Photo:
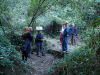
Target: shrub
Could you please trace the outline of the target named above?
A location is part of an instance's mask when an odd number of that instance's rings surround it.
[[[25,67],[28,67],[24,65],[19,56],[17,51],[15,49],[13,45],[11,45],[10,40],[8,40],[6,36],[2,35],[0,35],[1,36],[0,39],[0,75],[14,74],[16,74],[16,73],[20,75],[25,69]]]
[[[45,31],[44,32],[48,35],[52,37],[55,37],[60,34],[61,24],[57,23],[55,20],[51,22],[49,26],[48,24],[45,28]]]
[[[90,52],[91,50],[85,47],[81,47],[80,49],[76,50],[70,54],[66,55],[65,58],[59,61],[57,61],[59,62],[55,64],[55,67],[50,68],[55,70],[53,71],[51,71],[50,74],[53,75],[68,75],[66,74],[71,75],[99,75],[100,74],[99,71],[100,69],[96,58],[95,57],[95,53],[92,53]]]
[[[94,30],[95,34],[91,34],[90,33],[92,33],[92,29],[89,33],[86,34],[87,35],[86,46],[83,46],[78,49],[73,51],[73,52],[66,55],[65,56],[64,58],[58,61],[55,65],[56,66],[51,67],[50,72],[48,72],[52,75],[98,75],[100,74],[99,70],[100,72],[100,45],[99,47],[100,43],[100,32],[97,32],[100,30],[96,28]],[[91,35],[91,37],[87,36],[90,34]]]

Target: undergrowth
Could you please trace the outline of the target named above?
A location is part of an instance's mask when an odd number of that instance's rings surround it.
[[[87,38],[86,42],[86,46],[83,46],[78,49],[77,49],[70,53],[66,55],[65,56],[64,58],[60,60],[56,63],[55,62],[55,66],[50,67],[48,70],[48,74],[51,75],[100,75],[100,32],[97,31],[100,29],[95,28],[94,31],[91,29],[90,28],[90,32],[85,34],[87,35],[87,36],[86,40]],[[93,33],[91,32],[95,32],[95,34],[91,34]]]
[[[24,71],[25,73],[26,70],[29,71],[27,63],[23,63],[25,62],[21,61],[21,57],[19,56],[18,51],[17,52],[13,45],[12,46],[10,40],[7,39],[7,36],[5,36],[1,34],[0,35],[0,75],[9,75],[7,74],[11,75],[15,75],[13,74],[18,75],[22,74],[20,75],[22,75]]]

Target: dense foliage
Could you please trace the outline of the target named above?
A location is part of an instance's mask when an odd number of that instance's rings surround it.
[[[69,55],[65,55],[65,57],[61,60],[56,63],[55,66],[54,66],[49,70],[51,75],[68,75],[66,74],[71,75],[98,75],[100,74],[99,70],[100,72],[100,45],[99,47],[100,43],[100,32],[97,31],[100,29],[96,28],[95,30],[96,34],[95,35],[89,34],[93,32],[91,31],[93,30],[89,30],[90,31],[88,34],[88,30],[87,32],[87,34],[92,36],[94,39],[94,40],[89,38],[92,38],[88,36],[87,40],[86,41],[86,46],[83,46],[78,49],[73,51],[74,52],[67,54]],[[54,69],[53,73],[52,70],[52,69]],[[94,46],[95,43],[95,48]]]
[[[35,27],[39,25],[43,26],[45,30],[45,35],[49,35],[53,37],[59,36],[59,32],[62,24],[66,21],[69,21],[69,25],[71,28],[72,23],[75,23],[76,27],[77,27],[79,32],[78,32],[82,37],[86,44],[86,46],[84,46],[72,52],[65,56],[65,58],[59,61],[55,67],[51,68],[55,70],[52,73],[52,74],[57,75],[63,75],[67,74],[71,75],[75,74],[76,75],[86,75],[91,74],[95,75],[99,75],[100,67],[100,63],[99,59],[100,55],[100,32],[100,0],[51,0],[53,1],[49,0],[0,0],[0,44],[0,74],[12,73],[12,74],[18,70],[20,66],[20,70],[21,69],[26,67],[22,65],[20,65],[21,58],[20,60],[18,53],[14,47],[14,45],[19,45],[20,40],[16,36],[16,34],[22,34],[23,30],[23,27],[27,26],[31,26],[33,27],[33,31],[35,34]],[[17,44],[15,43],[16,41],[17,43]]]
[[[22,61],[21,60],[20,55],[19,57],[18,50],[17,52],[15,48],[12,44],[11,46],[10,40],[7,39],[7,37],[1,34],[0,33],[1,38],[0,36],[0,75],[4,74],[2,75],[13,74],[17,74],[21,75],[19,74],[23,72],[24,69],[25,71],[25,66],[24,66]]]

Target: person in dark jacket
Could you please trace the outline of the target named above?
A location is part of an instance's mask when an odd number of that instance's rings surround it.
[[[24,40],[22,44],[24,48],[23,47],[22,54],[22,60],[28,61],[27,60],[28,54],[29,54],[31,50],[31,45],[30,47],[31,43],[32,39],[33,41],[31,34],[29,32],[29,27],[25,27],[24,30],[23,34],[22,35],[22,36]]]
[[[32,32],[33,31],[32,27],[29,27],[29,32],[33,38]],[[30,51],[30,53],[28,54],[28,57],[30,58],[31,57],[31,53],[32,51]],[[32,41],[31,41],[31,45],[30,46],[32,46]],[[30,47],[31,48],[31,47]],[[31,50],[32,50],[32,49]]]
[[[43,47],[42,43],[44,40],[40,30],[39,30],[37,35],[36,38],[37,49],[36,52],[38,57],[40,57],[39,53],[39,49],[41,49],[42,56],[46,56],[45,55],[43,51]]]
[[[76,42],[76,40],[75,39],[77,35],[78,31],[78,29],[76,28],[74,23],[73,23],[71,28],[70,29],[71,41],[72,46],[74,41],[75,44]]]

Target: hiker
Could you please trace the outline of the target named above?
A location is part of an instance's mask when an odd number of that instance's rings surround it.
[[[27,60],[28,54],[30,53],[31,49],[31,48],[30,44],[33,39],[32,38],[31,34],[29,32],[29,27],[25,27],[24,30],[23,34],[22,35],[22,36],[24,40],[22,44],[23,45],[22,54],[22,60],[28,61]]]
[[[33,31],[32,27],[29,27],[29,32],[33,38],[32,31]],[[31,56],[31,50],[30,52],[28,55],[29,59]],[[31,46],[32,46],[32,42],[31,40],[30,46]],[[30,47],[31,49],[32,51],[32,48]]]
[[[41,49],[42,56],[46,56],[45,55],[43,51],[43,47],[42,42],[44,41],[43,37],[41,33],[42,33],[39,29],[38,31],[38,35],[37,33],[36,40],[37,48],[36,52],[38,57],[40,57],[39,53],[39,49]]]
[[[65,23],[63,23],[62,28],[60,31],[60,45],[62,45],[63,36],[63,32],[65,27]]]
[[[73,41],[76,45],[76,40],[75,39],[77,35],[78,31],[78,29],[76,28],[74,23],[73,23],[71,28],[70,29],[71,34],[70,32],[71,38],[71,43],[73,46]]]
[[[31,27],[29,27],[29,32],[31,35],[32,37],[32,34],[33,28]]]
[[[68,21],[66,21],[65,24],[65,28],[63,33],[63,37],[62,46],[62,51],[67,52],[68,52],[68,39],[69,35],[70,31],[69,33],[69,28]]]

